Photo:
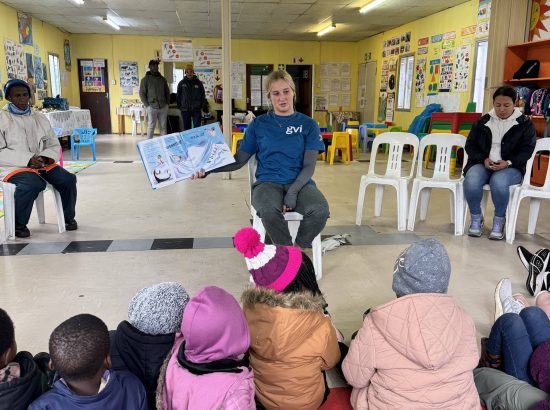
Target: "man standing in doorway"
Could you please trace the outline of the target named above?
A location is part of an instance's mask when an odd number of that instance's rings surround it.
[[[177,89],[177,103],[178,107],[181,111],[183,121],[184,131],[201,125],[202,115],[202,111],[208,111],[208,103],[205,97],[205,92],[203,84],[194,73],[193,66],[189,63],[185,68],[185,76],[179,83]],[[192,119],[193,124],[190,123]]]
[[[159,60],[150,60],[149,65],[149,70],[141,81],[140,86],[140,98],[147,110],[148,125],[147,136],[150,140],[152,138],[158,117],[160,131],[160,135],[165,135],[167,132],[167,117],[170,92],[167,81],[159,72]]]

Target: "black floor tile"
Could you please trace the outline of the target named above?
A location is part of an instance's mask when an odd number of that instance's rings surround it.
[[[114,163],[133,163],[134,161],[118,160],[119,161],[114,161]]]
[[[112,240],[94,240],[90,241],[74,241],[69,244],[61,253],[70,253],[93,252],[104,252],[108,249],[112,242]]]
[[[15,255],[28,245],[28,243],[18,243],[14,244],[4,244],[0,245],[0,256],[6,256]]]
[[[155,239],[151,247],[151,250],[159,250],[180,249],[193,249],[193,244],[194,238],[166,238],[164,239]]]

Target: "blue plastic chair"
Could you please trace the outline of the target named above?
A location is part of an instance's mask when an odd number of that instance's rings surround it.
[[[74,152],[76,147],[76,159],[79,160],[80,154],[80,146],[91,146],[92,157],[93,161],[96,161],[95,142],[95,137],[97,134],[97,128],[75,128],[71,136],[71,160],[74,160]]]
[[[375,134],[368,134],[368,128],[386,128],[385,124],[368,123],[364,123],[359,126],[359,142],[363,148],[363,152],[366,153],[368,144],[374,142]]]

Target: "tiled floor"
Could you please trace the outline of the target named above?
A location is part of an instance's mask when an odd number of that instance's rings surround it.
[[[18,348],[35,352],[46,349],[49,335],[55,326],[71,315],[86,312],[98,315],[112,328],[126,318],[128,302],[137,290],[152,283],[171,280],[180,281],[191,294],[208,283],[222,286],[238,298],[243,289],[249,282],[245,264],[240,254],[232,248],[230,238],[239,228],[250,224],[248,182],[245,169],[233,173],[231,181],[216,173],[201,181],[186,181],[155,191],[151,189],[137,155],[135,145],[139,137],[111,135],[98,137],[98,163],[78,174],[77,231],[58,234],[50,199],[46,197],[46,225],[38,225],[34,213],[29,224],[32,234],[30,240],[17,240],[0,247],[0,267],[0,306],[8,311],[15,321]],[[453,272],[449,291],[474,318],[480,335],[486,335],[491,325],[494,286],[501,277],[511,277],[515,290],[524,292],[525,272],[516,255],[516,245],[522,244],[531,250],[550,246],[550,212],[546,203],[541,209],[536,235],[526,235],[528,206],[521,207],[515,246],[483,238],[455,237],[450,223],[448,193],[433,191],[427,221],[418,223],[415,232],[396,232],[395,192],[388,188],[383,203],[383,216],[373,218],[373,187],[367,190],[362,227],[354,225],[359,178],[369,167],[364,153],[359,160],[349,165],[318,163],[314,178],[330,203],[331,213],[324,235],[350,233],[349,244],[328,252],[323,259],[324,272],[320,285],[326,296],[334,321],[348,339],[360,325],[364,308],[386,302],[395,297],[391,289],[392,272],[395,259],[402,249],[419,238],[435,237],[445,244],[451,257]]]

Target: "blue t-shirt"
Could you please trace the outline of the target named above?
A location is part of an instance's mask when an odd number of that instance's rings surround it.
[[[320,152],[324,152],[324,146],[318,125],[313,119],[301,113],[294,113],[289,116],[280,116],[270,112],[256,118],[247,128],[240,149],[250,154],[256,155],[257,163],[256,178],[257,182],[270,182],[282,184],[292,184],[302,169],[305,150],[316,150]]]

